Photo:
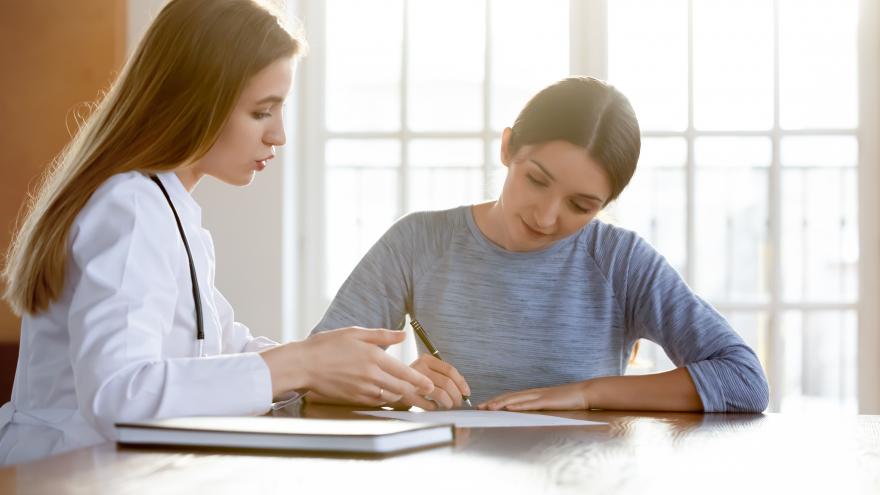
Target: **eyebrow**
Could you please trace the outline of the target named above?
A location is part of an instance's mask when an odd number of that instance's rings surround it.
[[[604,200],[596,195],[581,193],[576,193],[576,196],[582,197],[591,200],[595,201],[600,204],[604,204]],[[529,160],[538,167],[539,167],[542,172],[548,176],[551,180],[555,181],[556,179],[543,165],[534,159]]]
[[[282,97],[274,95],[270,95],[270,96],[265,97],[255,103],[257,105],[261,105],[267,103],[278,103],[283,101],[284,99]]]

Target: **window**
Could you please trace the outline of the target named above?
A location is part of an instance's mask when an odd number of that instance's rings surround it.
[[[635,230],[652,243],[702,296],[718,308],[760,356],[772,384],[771,411],[813,408],[855,411],[859,288],[857,0],[618,0],[612,1],[478,0],[329,0],[302,2],[300,13],[309,29],[313,54],[304,62],[306,98],[300,102],[307,144],[301,181],[303,238],[300,327],[313,326],[355,263],[395,219],[410,211],[451,207],[496,197],[505,173],[497,158],[499,136],[531,94],[570,73],[586,73],[607,79],[631,98],[643,129],[643,150],[638,172],[619,200],[604,213],[605,219]],[[631,372],[653,372],[673,366],[658,347],[645,341]]]
[[[644,151],[633,185],[625,191],[610,215],[648,238],[686,278],[694,290],[720,310],[760,356],[773,386],[771,410],[784,411],[815,407],[856,411],[856,315],[858,294],[857,163],[857,5],[856,1],[676,0],[617,0],[608,3],[608,78],[630,96],[642,124]],[[645,344],[646,359],[669,366],[660,350]]]

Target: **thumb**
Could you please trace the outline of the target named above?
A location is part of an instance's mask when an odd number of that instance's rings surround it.
[[[404,331],[398,331],[383,329],[360,329],[353,335],[358,339],[364,342],[381,346],[390,346],[401,342],[405,339],[406,335]]]

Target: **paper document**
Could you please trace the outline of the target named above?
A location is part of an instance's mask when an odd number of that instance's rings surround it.
[[[500,427],[572,426],[602,425],[607,423],[565,418],[541,414],[522,413],[503,411],[465,410],[433,411],[405,411],[372,410],[368,411],[355,411],[359,414],[424,423],[453,423],[456,427],[475,428]]]

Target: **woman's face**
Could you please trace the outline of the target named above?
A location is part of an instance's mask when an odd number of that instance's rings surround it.
[[[610,197],[611,189],[607,175],[601,166],[590,157],[585,148],[560,140],[522,146],[514,155],[509,155],[508,146],[511,130],[507,128],[502,137],[501,159],[508,171],[499,202],[501,214],[503,247],[512,251],[530,251],[542,249],[576,232],[595,217]]]
[[[293,61],[289,58],[282,58],[269,65],[256,74],[248,81],[217,140],[205,156],[193,166],[196,172],[212,176],[231,185],[247,185],[252,181],[255,173],[261,171],[274,156],[274,147],[283,145],[285,141],[282,114],[282,106],[291,88],[293,73]]]

